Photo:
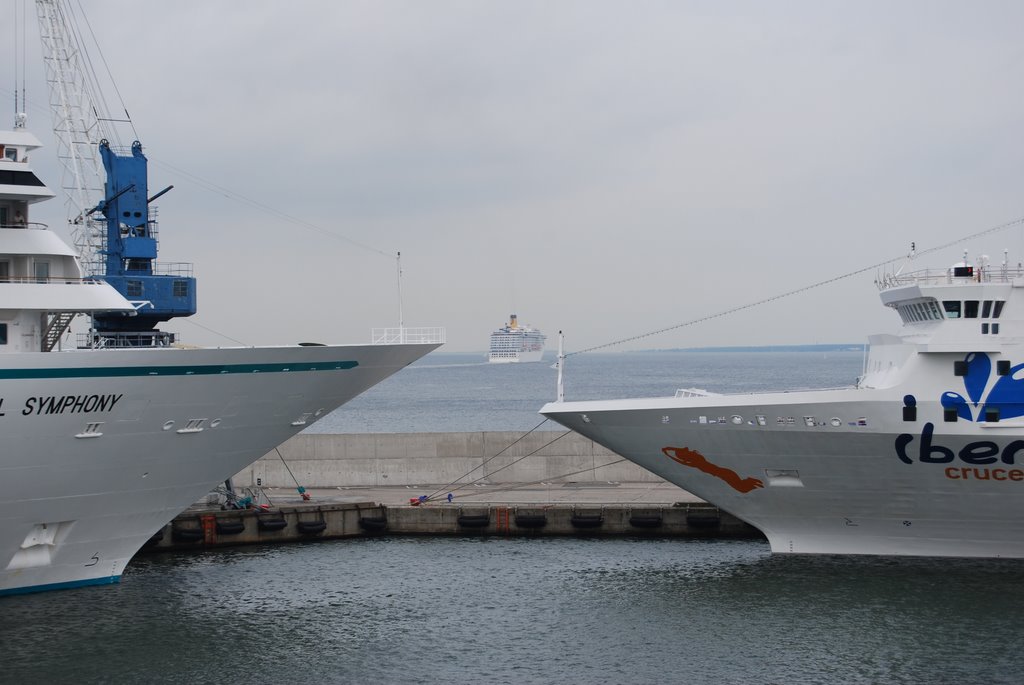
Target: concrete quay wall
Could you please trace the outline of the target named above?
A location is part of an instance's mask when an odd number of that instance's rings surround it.
[[[265,544],[384,535],[492,535],[538,537],[547,536],[644,536],[690,538],[754,538],[763,537],[756,529],[709,504],[689,503],[670,506],[634,506],[630,504],[591,505],[529,505],[503,506],[495,504],[399,506],[390,507],[370,502],[357,503],[297,504],[266,510],[254,509],[240,510],[191,509],[181,514],[154,535],[142,551],[199,551],[220,547],[253,544]]]
[[[532,433],[524,437],[522,432],[503,432],[410,433],[400,434],[299,434],[238,473],[233,481],[237,487],[252,486],[294,488],[296,483],[308,488],[413,486],[481,480],[489,484],[549,482],[609,482],[662,483],[662,479],[574,432],[547,445],[562,433],[552,431]]]

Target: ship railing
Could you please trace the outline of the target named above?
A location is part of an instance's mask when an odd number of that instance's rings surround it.
[[[674,396],[677,398],[688,397],[708,397],[715,396],[719,393],[713,393],[704,389],[692,388],[680,388],[682,389],[677,389]]]
[[[47,230],[49,225],[39,222],[29,222],[13,223],[9,222],[4,224],[0,224],[0,228],[5,229],[22,229]]]
[[[101,285],[102,282],[93,277],[75,278],[76,277],[53,276],[46,277],[40,276],[8,276],[0,277],[0,283],[17,283],[40,284],[92,285]]]
[[[446,330],[442,327],[398,327],[394,328],[374,328],[371,332],[371,340],[373,345],[418,344],[442,344],[446,342]]]
[[[125,273],[129,275],[135,273],[140,273],[164,276],[193,277],[193,263],[171,262],[155,262],[151,264],[152,272],[139,270],[126,269]]]
[[[887,274],[876,280],[876,285],[882,290],[909,285],[939,285],[968,282],[991,283],[1008,283],[1020,278],[1024,277],[1024,266],[1013,266],[999,265],[986,267],[974,267],[969,275],[965,276],[955,275],[953,268],[943,269],[924,269],[906,273],[892,274]]]
[[[759,390],[755,392],[749,391],[711,392],[703,389],[691,388],[678,389],[673,398],[708,398],[749,396],[753,394],[758,395],[794,394],[851,390],[859,388],[861,377],[852,385],[821,387],[801,387],[785,389]]]
[[[77,337],[77,345],[79,349],[97,349],[152,348],[169,347],[177,341],[176,334],[162,331],[149,331],[125,333],[115,332],[102,332],[92,331],[85,333],[79,333]]]

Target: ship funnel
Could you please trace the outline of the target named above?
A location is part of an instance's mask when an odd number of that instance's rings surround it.
[[[517,315],[515,314],[511,314],[510,316],[510,320],[509,327],[512,328],[517,328]]]

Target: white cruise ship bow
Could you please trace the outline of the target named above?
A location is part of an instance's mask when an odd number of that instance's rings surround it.
[[[40,142],[21,127],[0,133],[0,430],[4,445],[0,453],[0,595],[116,582],[133,554],[162,526],[205,493],[321,417],[439,346],[443,339],[443,329],[402,329],[398,344],[324,345],[188,349],[173,346],[171,335],[152,330],[141,336],[120,330],[134,321],[137,307],[102,277],[84,276],[76,252],[28,214],[33,204],[53,196],[31,169],[27,158]],[[95,321],[81,348],[66,349],[72,319],[86,313]],[[158,279],[139,249],[127,262],[127,281]],[[173,295],[187,301],[194,293],[191,278],[178,278]],[[145,243],[153,226],[143,218],[127,232]],[[111,331],[101,332],[95,322],[104,319]],[[146,202],[145,185],[139,179],[141,199]]]
[[[1024,558],[1024,272],[1007,264],[990,268],[984,258],[971,265],[965,260],[948,269],[887,276],[879,284],[882,303],[898,313],[903,323],[899,335],[872,335],[864,375],[850,388],[762,394],[716,395],[685,390],[670,398],[548,403],[540,412],[761,529],[775,553],[853,554]]]

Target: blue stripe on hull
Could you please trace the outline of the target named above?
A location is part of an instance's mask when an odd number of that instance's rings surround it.
[[[0,379],[80,378],[109,377],[176,376],[289,372],[302,371],[345,370],[357,367],[358,361],[325,361],[317,362],[213,365],[181,366],[150,366],[124,367],[8,369],[0,370]]]
[[[82,580],[12,588],[0,590],[0,596],[16,595],[67,589],[97,585],[115,584],[120,581],[121,575]]]

